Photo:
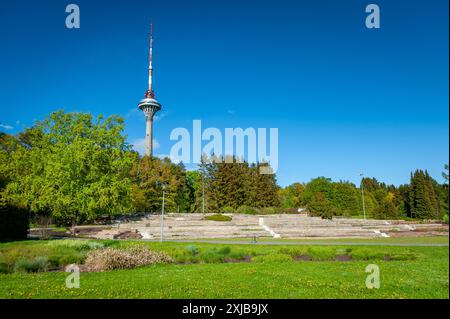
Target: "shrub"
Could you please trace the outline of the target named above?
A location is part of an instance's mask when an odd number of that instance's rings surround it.
[[[378,260],[389,259],[391,258],[384,253],[385,252],[379,251],[375,251],[370,249],[364,248],[357,248],[359,249],[354,249],[351,254],[353,260]]]
[[[279,249],[279,253],[282,254],[287,254],[291,256],[292,257],[304,256],[307,255],[307,248],[305,247],[294,248],[292,247],[287,247]]]
[[[259,213],[262,214],[266,215],[275,214],[277,213],[276,209],[273,207],[265,207],[260,209],[259,208]]]
[[[288,262],[292,261],[292,259],[291,255],[278,253],[279,254],[272,254],[256,256],[252,258],[252,261],[257,262]]]
[[[224,262],[225,258],[238,258],[242,257],[238,254],[235,254],[231,255],[231,248],[227,246],[219,248],[215,247],[199,254],[197,260],[198,261],[206,263],[220,263]]]
[[[236,211],[233,207],[229,206],[226,206],[222,208],[222,213],[232,214],[237,212]]]
[[[85,250],[89,250],[103,248],[104,244],[103,243],[87,240],[70,239],[66,239],[64,240],[52,240],[48,242],[48,245],[55,248],[60,248],[58,247],[67,248],[71,248],[80,251]]]
[[[15,263],[14,270],[16,272],[44,272],[48,270],[49,264],[48,258],[44,257],[37,257],[32,260],[24,259],[20,259]]]
[[[102,243],[98,242],[91,242],[91,240],[88,244],[89,249],[93,250],[96,249],[104,248],[104,245]]]
[[[215,250],[210,250],[200,254],[199,259],[199,261],[206,263],[220,263],[224,262],[225,256],[217,251]]]
[[[199,250],[197,246],[193,245],[190,245],[186,247],[186,249],[190,254],[194,256],[198,254],[199,252]]]
[[[22,258],[18,260],[17,260],[14,266],[14,271],[17,272],[28,272],[31,268],[32,270],[32,263],[31,261],[27,259]]]
[[[0,274],[6,274],[11,272],[10,268],[7,263],[0,263]]]
[[[244,206],[240,206],[237,210],[237,213],[242,214],[257,215],[258,213],[258,212],[255,208],[251,208],[253,207],[242,205]]]
[[[225,247],[221,247],[223,248],[218,249],[218,253],[221,254],[226,255],[230,254],[231,250],[231,248],[227,246]]]
[[[219,221],[231,221],[232,219],[232,217],[225,215],[220,214],[216,214],[214,215],[210,215],[205,217],[206,220]]]
[[[177,262],[184,263],[221,263],[227,260],[245,260],[249,255],[241,252],[232,252],[231,248],[227,246],[218,248],[218,247],[211,248],[207,250],[200,250],[194,245],[189,245],[183,251],[175,250],[171,251],[170,255],[174,257]]]
[[[445,214],[443,217],[443,221],[445,224],[449,224],[449,218],[448,214]]]
[[[416,254],[412,253],[404,253],[400,254],[389,254],[384,256],[385,261],[386,260],[399,261],[416,260],[418,256]]]
[[[226,259],[231,260],[250,260],[251,258],[251,257],[248,253],[240,252],[230,252],[226,257]]]
[[[311,247],[309,248],[308,249],[308,255],[312,257],[313,260],[319,261],[334,260],[335,256],[335,250],[331,248],[327,247]]]
[[[29,212],[23,209],[17,208],[18,207],[4,206],[0,205],[0,240],[13,240],[26,239],[27,237],[29,225]]]
[[[48,260],[50,265],[51,266],[55,268],[71,264],[80,264],[84,261],[85,257],[86,256],[82,253],[76,252],[66,252],[68,253],[61,254],[51,255]]]
[[[165,253],[152,251],[143,246],[138,246],[126,249],[114,249],[108,248],[90,251],[87,255],[85,263],[85,269],[88,271],[104,271],[118,269],[127,269],[150,264],[169,263],[173,262],[173,259]]]

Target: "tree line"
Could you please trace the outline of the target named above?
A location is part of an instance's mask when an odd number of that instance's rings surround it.
[[[446,165],[443,175],[446,183],[440,184],[432,178],[427,171],[417,170],[411,174],[410,183],[398,187],[380,182],[375,178],[363,178],[359,188],[351,182],[333,182],[328,178],[322,177],[316,178],[305,184],[295,183],[285,188],[279,190],[279,196],[282,207],[305,207],[313,215],[328,218],[335,216],[348,216],[363,215],[363,199],[367,217],[381,219],[411,218],[422,219],[448,219],[449,204],[448,165]]]
[[[337,215],[350,216],[360,214],[362,210],[360,188],[348,182],[332,182],[329,178],[320,177],[303,184],[298,183],[282,188],[277,185],[275,174],[260,174],[261,169],[268,163],[249,164],[243,160],[233,158],[233,164],[226,164],[231,160],[221,157],[204,155],[198,169],[194,171],[187,170],[182,163],[176,164],[167,159],[140,157],[125,140],[123,119],[117,116],[94,118],[91,114],[56,111],[32,127],[14,135],[0,133],[0,206],[10,205],[26,209],[37,215],[50,216],[59,224],[67,225],[84,223],[125,214],[144,212],[157,212],[161,210],[163,188],[165,192],[165,206],[167,211],[185,213],[200,212],[257,214],[264,213],[296,212],[301,207],[307,208],[311,214],[327,218]],[[398,187],[383,184],[374,179],[364,178],[365,201],[368,216],[376,218],[395,218],[400,217],[423,218],[439,218],[448,213],[448,183],[440,184],[433,180],[426,171],[416,171],[411,176],[411,184]]]

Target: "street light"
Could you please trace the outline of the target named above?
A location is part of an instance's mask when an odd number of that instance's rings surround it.
[[[365,202],[364,199],[364,193],[363,178],[364,174],[361,173],[360,175],[361,177],[361,186],[362,200],[363,212],[364,220],[366,220]]]
[[[204,179],[204,174],[202,171],[202,213],[205,214],[205,196]]]
[[[160,225],[161,229],[160,230],[160,241],[163,242],[164,234],[164,218],[165,200],[165,191],[167,184],[165,183],[157,182],[157,185],[162,187],[162,196],[163,194],[162,201],[162,205],[161,218]]]

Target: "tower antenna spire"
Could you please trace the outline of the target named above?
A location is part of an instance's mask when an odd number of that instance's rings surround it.
[[[153,22],[151,22],[150,29],[150,40],[149,59],[149,72],[148,87],[148,91],[146,95],[147,97],[154,98],[154,94],[152,86],[153,70],[152,64],[153,58]]]

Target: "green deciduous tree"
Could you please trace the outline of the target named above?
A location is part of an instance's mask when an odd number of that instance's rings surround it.
[[[162,208],[162,188],[165,184],[165,209],[169,212],[186,212],[190,210],[189,193],[189,189],[187,188],[185,167],[181,164],[177,165],[171,162],[168,158],[162,159],[145,156],[142,158],[136,159],[130,173],[130,177],[133,183],[133,189],[132,198],[134,205],[133,210],[136,212],[159,212]]]
[[[100,116],[95,119],[90,114],[57,112],[53,113],[48,117],[18,136],[19,146],[8,154],[8,164],[3,167],[9,180],[2,194],[5,200],[13,204],[26,207],[37,213],[51,214],[58,222],[66,224],[77,223],[92,220],[101,215],[114,215],[128,212],[130,208],[129,194],[131,187],[131,182],[127,175],[134,158],[122,133],[124,126],[122,119],[113,115],[105,120]]]
[[[302,201],[302,195],[305,189],[304,185],[300,183],[295,183],[283,188],[278,189],[278,198],[281,208],[299,208],[305,205]]]
[[[338,214],[338,213],[335,208],[332,204],[326,197],[324,193],[320,192],[315,192],[317,193],[314,193],[310,201],[307,206],[309,212],[311,216],[317,216],[321,217],[325,219],[330,219],[334,216]]]

